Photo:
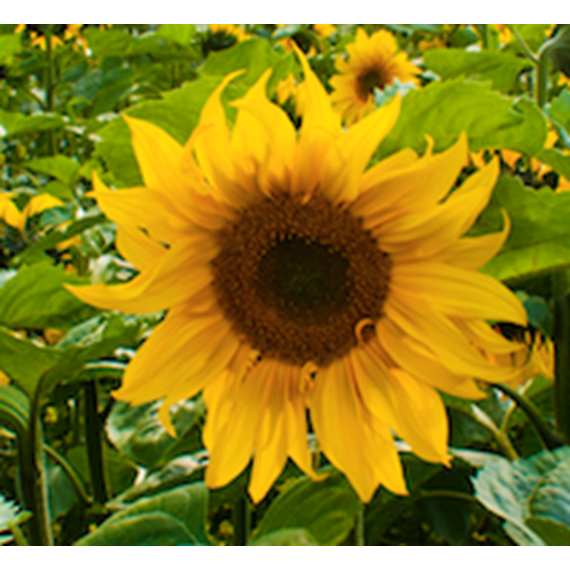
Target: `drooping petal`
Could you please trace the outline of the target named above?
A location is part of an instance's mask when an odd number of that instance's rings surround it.
[[[66,288],[83,301],[103,309],[115,309],[130,313],[148,313],[164,310],[188,299],[211,281],[212,277],[209,261],[214,257],[217,251],[217,246],[207,240],[197,240],[195,235],[178,241],[154,264],[148,267],[128,283],[108,286],[100,284],[91,286],[74,286],[66,285]]]
[[[440,397],[433,388],[418,381],[402,369],[387,367],[371,344],[365,344],[362,349],[356,349],[351,355],[357,383],[362,399],[372,414],[392,427],[412,448],[415,453],[427,461],[447,463],[447,440],[448,432],[446,412]]]
[[[380,483],[396,494],[407,494],[401,466],[392,438],[386,425],[384,433],[372,428],[372,422],[357,392],[354,379],[347,360],[340,359],[318,373],[311,401],[311,415],[316,435],[324,452],[332,463],[346,475],[363,501],[368,503]]]
[[[117,228],[116,237],[116,246],[121,255],[131,263],[137,269],[141,271],[156,263],[166,252],[165,248],[136,227],[122,225]]]
[[[116,398],[138,404],[158,399],[170,392],[172,386],[182,374],[188,380],[212,354],[203,349],[200,336],[220,323],[220,317],[216,315],[208,315],[194,318],[190,320],[184,310],[172,310],[155,329],[149,339],[145,341],[131,361],[123,377],[122,387],[114,394]],[[199,386],[197,392],[202,386],[198,379],[194,384]]]
[[[490,319],[508,321],[526,326],[527,320],[526,311],[514,294],[498,281],[486,275],[440,263],[416,262],[408,264],[400,264],[391,269],[391,288],[394,294],[417,298],[443,314],[469,318]]]
[[[394,362],[398,366],[422,382],[455,396],[472,399],[479,399],[486,396],[469,377],[454,374],[447,369],[426,349],[417,343],[415,343],[388,319],[382,319],[376,326],[376,333],[380,345]]]
[[[454,325],[452,321],[425,303],[412,297],[393,294],[388,300],[385,306],[386,317],[393,321],[399,328],[419,343],[424,345],[440,360],[441,364],[457,375],[497,382],[504,381],[510,377],[512,371],[491,365],[478,350],[469,342],[461,331]]]
[[[108,218],[120,225],[131,226],[135,225],[148,231],[152,238],[162,243],[173,243],[184,236],[189,228],[189,224],[169,200],[158,192],[143,188],[135,188],[111,191],[102,182],[94,171],[93,176],[93,191],[88,195],[97,200],[98,205]]]

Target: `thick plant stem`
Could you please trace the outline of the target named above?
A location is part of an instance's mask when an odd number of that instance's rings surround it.
[[[104,505],[109,499],[104,470],[103,449],[101,435],[101,424],[98,412],[98,397],[97,384],[95,380],[91,380],[86,383],[84,390],[85,422],[85,434],[88,457],[88,461],[94,498],[99,503]]]
[[[31,403],[30,416],[30,423],[28,429],[21,438],[18,457],[19,463],[19,475],[23,496],[25,508],[31,512],[33,516],[28,522],[28,526],[31,546],[53,546],[53,539],[50,520],[42,434],[42,429],[40,417],[41,411],[41,391],[38,387]]]
[[[552,37],[542,45],[538,54],[538,59],[535,65],[535,89],[537,106],[542,109],[545,107],[547,101],[548,77],[550,57],[550,53],[554,44]]]
[[[557,431],[561,434],[564,439],[566,444],[570,444],[570,294],[562,294],[555,298],[555,311],[554,309],[555,320],[554,337],[556,349],[555,380],[554,391],[555,389],[555,414]]]
[[[251,524],[251,508],[248,499],[245,497],[239,498],[234,507],[233,519],[235,532],[235,546],[244,546],[248,543],[250,534]]]

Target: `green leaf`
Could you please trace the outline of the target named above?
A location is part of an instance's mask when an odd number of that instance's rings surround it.
[[[130,45],[133,40],[131,36],[125,32],[120,30],[102,30],[95,28],[89,28],[83,32],[88,41],[91,52],[96,57],[124,56]]]
[[[557,24],[554,37],[549,41],[549,45],[548,49],[557,69],[561,70],[567,77],[570,77],[570,24]]]
[[[156,35],[181,45],[188,45],[192,36],[196,33],[196,29],[195,24],[162,24],[158,30]]]
[[[525,69],[532,67],[529,61],[508,53],[493,51],[469,52],[462,49],[448,49],[437,49],[426,51],[424,55],[424,63],[427,68],[433,71],[444,80],[463,76],[476,78],[484,80],[491,80],[494,89],[504,92],[508,92],[516,89],[519,74]]]
[[[208,505],[208,490],[203,483],[195,483],[166,492],[147,499],[141,499],[126,509],[112,516],[95,531],[79,541],[76,545],[189,545],[210,544],[205,530]],[[149,528],[151,522],[154,527]]]
[[[4,35],[0,36],[0,65],[3,65],[7,63],[10,57],[21,52],[22,49],[21,44],[21,38],[17,35]]]
[[[266,535],[285,528],[303,529],[309,532],[320,545],[337,545],[343,541],[354,526],[356,518],[362,510],[362,504],[353,489],[341,474],[331,469],[325,469],[320,472],[328,475],[326,479],[317,483],[305,477],[299,479],[286,487],[273,503],[269,507],[258,528],[258,536],[260,540]]]
[[[253,539],[247,546],[319,546],[318,542],[313,538],[307,530],[303,529],[295,529],[289,528],[272,532]]]
[[[419,151],[423,150],[426,145],[425,135],[429,133],[435,140],[435,149],[440,150],[446,148],[456,141],[462,131],[467,134],[471,149],[476,150],[487,148],[508,148],[531,155],[536,154],[543,146],[546,136],[546,123],[544,117],[533,102],[521,100],[515,107],[508,98],[497,92],[491,91],[490,84],[459,79],[433,83],[421,90],[412,90],[403,98],[400,116],[395,126],[379,148],[379,156],[384,157],[406,147],[411,147]]]
[[[107,420],[106,431],[109,438],[119,450],[138,464],[148,467],[153,467],[166,457],[170,449],[177,444],[176,440],[169,435],[158,418],[157,413],[161,403],[156,403],[130,407],[129,405],[123,402],[116,402]],[[173,414],[173,422],[178,433],[184,434],[203,416],[205,409],[201,400],[196,401],[190,400],[178,404]]]
[[[550,104],[549,115],[552,120],[559,123],[564,128],[567,133],[570,133],[570,91],[566,89],[561,92],[559,96],[553,99]]]
[[[66,328],[80,321],[95,311],[80,301],[63,287],[63,283],[78,283],[77,278],[72,278],[64,273],[63,268],[53,266],[48,262],[22,267],[17,274],[0,288],[0,324],[12,328],[22,328],[41,329],[50,327],[55,328]]]
[[[519,545],[534,545],[553,544],[570,536],[570,447],[561,447],[552,452],[545,451],[526,459],[520,459],[513,462],[500,458],[488,463],[479,472],[473,482],[478,500],[488,509],[506,521],[505,530]]]
[[[542,162],[547,164],[553,168],[558,174],[570,180],[570,155],[563,154],[560,150],[554,148],[552,149],[542,149],[535,157]]]
[[[240,76],[240,80],[250,87],[261,75],[269,67],[273,68],[283,56],[274,50],[271,45],[267,40],[260,38],[254,38],[249,40],[239,43],[228,49],[218,52],[211,53],[207,59],[202,69],[203,74],[218,76],[225,76],[232,71],[241,70],[245,70],[244,76]]]
[[[93,532],[75,543],[75,546],[170,546],[189,545],[195,542],[194,537],[189,533],[184,525],[174,517],[160,512],[153,512],[140,515],[134,515],[123,520],[115,521],[111,519]]]
[[[33,171],[49,175],[55,178],[64,184],[70,186],[73,184],[75,177],[79,170],[81,165],[72,159],[62,155],[58,155],[54,157],[36,159],[25,163],[25,166]]]
[[[13,136],[22,134],[48,130],[64,126],[64,121],[61,115],[53,113],[45,113],[38,115],[27,116],[21,113],[15,112],[10,112],[0,109],[0,138],[6,136]]]
[[[1,422],[15,430],[21,436],[28,428],[30,407],[29,398],[15,386],[0,386],[0,418]]]
[[[525,300],[523,304],[528,315],[529,320],[529,324],[537,328],[547,337],[552,337],[554,323],[554,319],[552,311],[545,299],[538,296],[531,296]]]
[[[487,263],[483,269],[487,273],[503,281],[511,281],[534,278],[542,274],[547,274],[570,267],[570,229],[567,212],[570,211],[570,193],[555,193],[549,187],[538,190],[526,188],[520,179],[506,176],[502,176],[496,187],[492,199],[472,231],[473,235],[477,235],[496,231],[502,227],[501,209],[506,209],[512,224],[512,229],[505,244],[497,256]]]
[[[69,239],[96,225],[103,223],[107,220],[103,214],[97,215],[89,215],[79,220],[73,222],[68,226],[62,229],[55,230],[38,239],[27,248],[13,258],[12,262],[15,267],[24,263],[33,263],[40,262],[45,259],[44,252],[55,247],[60,243]]]
[[[8,331],[0,327],[0,369],[6,372],[6,374],[22,388],[28,396],[32,396],[39,381],[43,374],[58,364],[63,359],[63,353],[50,347],[39,347],[30,341],[16,338]]]

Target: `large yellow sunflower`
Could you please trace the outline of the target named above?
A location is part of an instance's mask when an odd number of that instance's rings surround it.
[[[341,114],[349,126],[373,110],[375,106],[374,97],[374,92],[376,88],[382,89],[387,86],[393,84],[396,77],[402,82],[418,83],[417,75],[421,73],[420,69],[410,62],[405,52],[398,52],[398,46],[395,38],[389,31],[381,30],[369,36],[362,28],[357,28],[355,42],[347,46],[348,60],[338,59],[336,63],[339,74],[332,77],[330,82],[334,90],[331,98],[334,106]]]
[[[367,169],[372,154],[398,118],[399,100],[379,109],[349,130],[343,128],[325,90],[298,49],[304,72],[305,99],[301,132],[266,95],[267,71],[241,100],[233,102],[239,113],[231,130],[219,97],[235,73],[224,79],[205,105],[197,128],[183,147],[154,124],[126,116],[145,186],[112,192],[95,175],[93,196],[117,228],[117,248],[141,273],[128,283],[69,288],[81,299],[101,308],[140,313],[168,310],[168,314],[130,362],[117,397],[135,404],[165,398],[159,416],[173,434],[169,406],[202,391],[209,412],[203,438],[211,456],[205,479],[210,487],[225,486],[253,461],[249,490],[253,501],[262,500],[290,457],[307,475],[316,478],[307,441],[307,410],[320,447],[332,464],[345,473],[363,500],[368,502],[379,484],[400,495],[407,492],[391,429],[421,457],[432,462],[448,463],[448,420],[438,390],[470,398],[482,397],[473,378],[504,382],[513,375],[512,367],[492,364],[485,354],[512,353],[513,345],[487,325],[487,319],[526,324],[525,310],[511,292],[498,282],[475,271],[499,250],[509,230],[478,238],[462,238],[488,201],[499,172],[497,159],[469,178],[446,199],[466,161],[468,148],[465,136],[445,152],[434,155],[430,149],[421,157],[408,148]]]

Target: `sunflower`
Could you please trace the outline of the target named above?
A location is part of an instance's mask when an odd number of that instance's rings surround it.
[[[203,436],[210,455],[205,481],[213,489],[228,484],[254,460],[248,490],[254,502],[262,500],[290,457],[308,476],[316,478],[307,441],[308,415],[321,449],[331,463],[345,474],[364,501],[369,501],[380,483],[396,494],[407,492],[391,429],[421,457],[432,462],[448,463],[448,422],[438,390],[469,398],[483,397],[473,378],[499,382],[511,377],[514,369],[492,364],[481,351],[510,352],[514,346],[486,324],[487,319],[526,324],[526,313],[516,297],[500,283],[475,271],[501,248],[509,229],[482,237],[461,238],[488,202],[500,169],[496,159],[446,197],[466,162],[468,146],[464,135],[447,151],[434,155],[430,147],[422,157],[408,148],[367,169],[372,154],[399,117],[399,99],[379,109],[350,129],[343,128],[326,91],[298,49],[304,73],[305,100],[299,134],[285,113],[266,96],[269,69],[235,106],[239,112],[230,131],[220,96],[236,73],[226,76],[204,106],[198,125],[184,147],[152,123],[126,116],[145,186],[112,192],[95,175],[93,195],[106,215],[117,223],[117,250],[141,272],[129,283],[68,288],[81,299],[100,308],[136,313],[169,311],[129,364],[116,397],[136,405],[164,398],[159,417],[173,435],[169,406],[202,392],[209,412]]]
[[[405,52],[398,52],[398,46],[395,38],[389,31],[381,30],[369,36],[362,28],[358,28],[356,35],[356,41],[347,47],[348,55],[348,60],[338,59],[336,65],[340,73],[332,77],[330,82],[335,91],[332,95],[332,102],[335,107],[342,115],[348,125],[354,123],[374,109],[374,92],[376,88],[382,89],[388,85],[392,85],[396,78],[403,82],[418,84],[417,75],[421,73],[420,69],[410,62]]]
[[[237,43],[244,41],[250,37],[241,27],[240,25],[230,24],[208,24],[208,33],[203,42],[203,50],[205,55],[212,51],[219,51],[231,47]]]

